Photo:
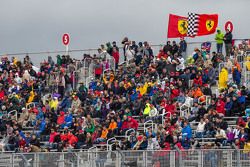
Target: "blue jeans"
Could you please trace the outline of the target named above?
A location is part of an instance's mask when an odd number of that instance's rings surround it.
[[[203,138],[204,132],[196,132],[196,138]]]
[[[218,44],[217,42],[217,53],[222,53],[223,43],[222,44]]]

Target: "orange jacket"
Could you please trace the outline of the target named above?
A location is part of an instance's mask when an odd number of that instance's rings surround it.
[[[117,123],[115,122],[111,122],[109,125],[109,129],[108,127],[109,130],[113,130],[117,128]]]
[[[194,98],[198,98],[202,96],[203,94],[201,90],[199,89],[201,88],[197,88],[194,92],[193,90],[193,96]]]
[[[106,130],[102,130],[102,133],[100,138],[106,139],[107,138],[108,130],[109,129],[104,129]]]

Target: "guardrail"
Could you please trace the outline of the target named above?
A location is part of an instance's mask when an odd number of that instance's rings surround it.
[[[210,149],[188,150],[180,150],[177,146],[174,150],[130,150],[108,151],[95,151],[69,152],[52,152],[30,153],[8,153],[0,154],[0,164],[6,163],[10,166],[27,166],[27,165],[36,167],[41,166],[76,166],[74,167],[88,166],[92,167],[97,166],[114,166],[118,167],[133,166],[138,166],[149,167],[156,166],[187,167],[206,167],[210,166],[215,167],[215,166],[232,167],[249,167],[250,158],[249,154],[250,150],[241,150],[236,148],[226,149]]]

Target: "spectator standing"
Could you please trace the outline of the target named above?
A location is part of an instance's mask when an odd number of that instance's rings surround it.
[[[233,38],[232,34],[228,28],[226,31],[225,37],[224,35],[224,40],[226,52],[226,56],[230,56],[231,55],[232,47],[232,38]]]
[[[217,33],[215,37],[217,50],[217,53],[222,53],[223,43],[224,35],[219,28],[218,30],[217,28]]]
[[[179,48],[179,53],[182,55],[185,60],[186,58],[186,54],[187,44],[184,38],[185,37],[181,37],[180,39]]]

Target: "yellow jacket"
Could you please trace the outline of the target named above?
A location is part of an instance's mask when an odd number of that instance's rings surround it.
[[[248,141],[244,146],[243,154],[244,153],[249,153],[250,151],[250,143]]]
[[[29,103],[33,102],[35,96],[33,91],[31,91],[30,94],[29,98],[27,103]]]
[[[148,83],[146,83],[141,87],[139,89],[140,93],[142,96],[147,93],[148,85]]]
[[[228,75],[228,71],[224,68],[223,68],[220,73],[219,76],[219,80],[218,85],[219,83],[219,89],[222,89],[227,88]]]
[[[150,111],[150,105],[151,104],[147,103],[143,113],[143,115],[149,115]]]
[[[51,109],[54,108],[54,110],[56,110],[58,105],[58,100],[56,99],[52,99],[54,100],[51,100],[49,104]]]

